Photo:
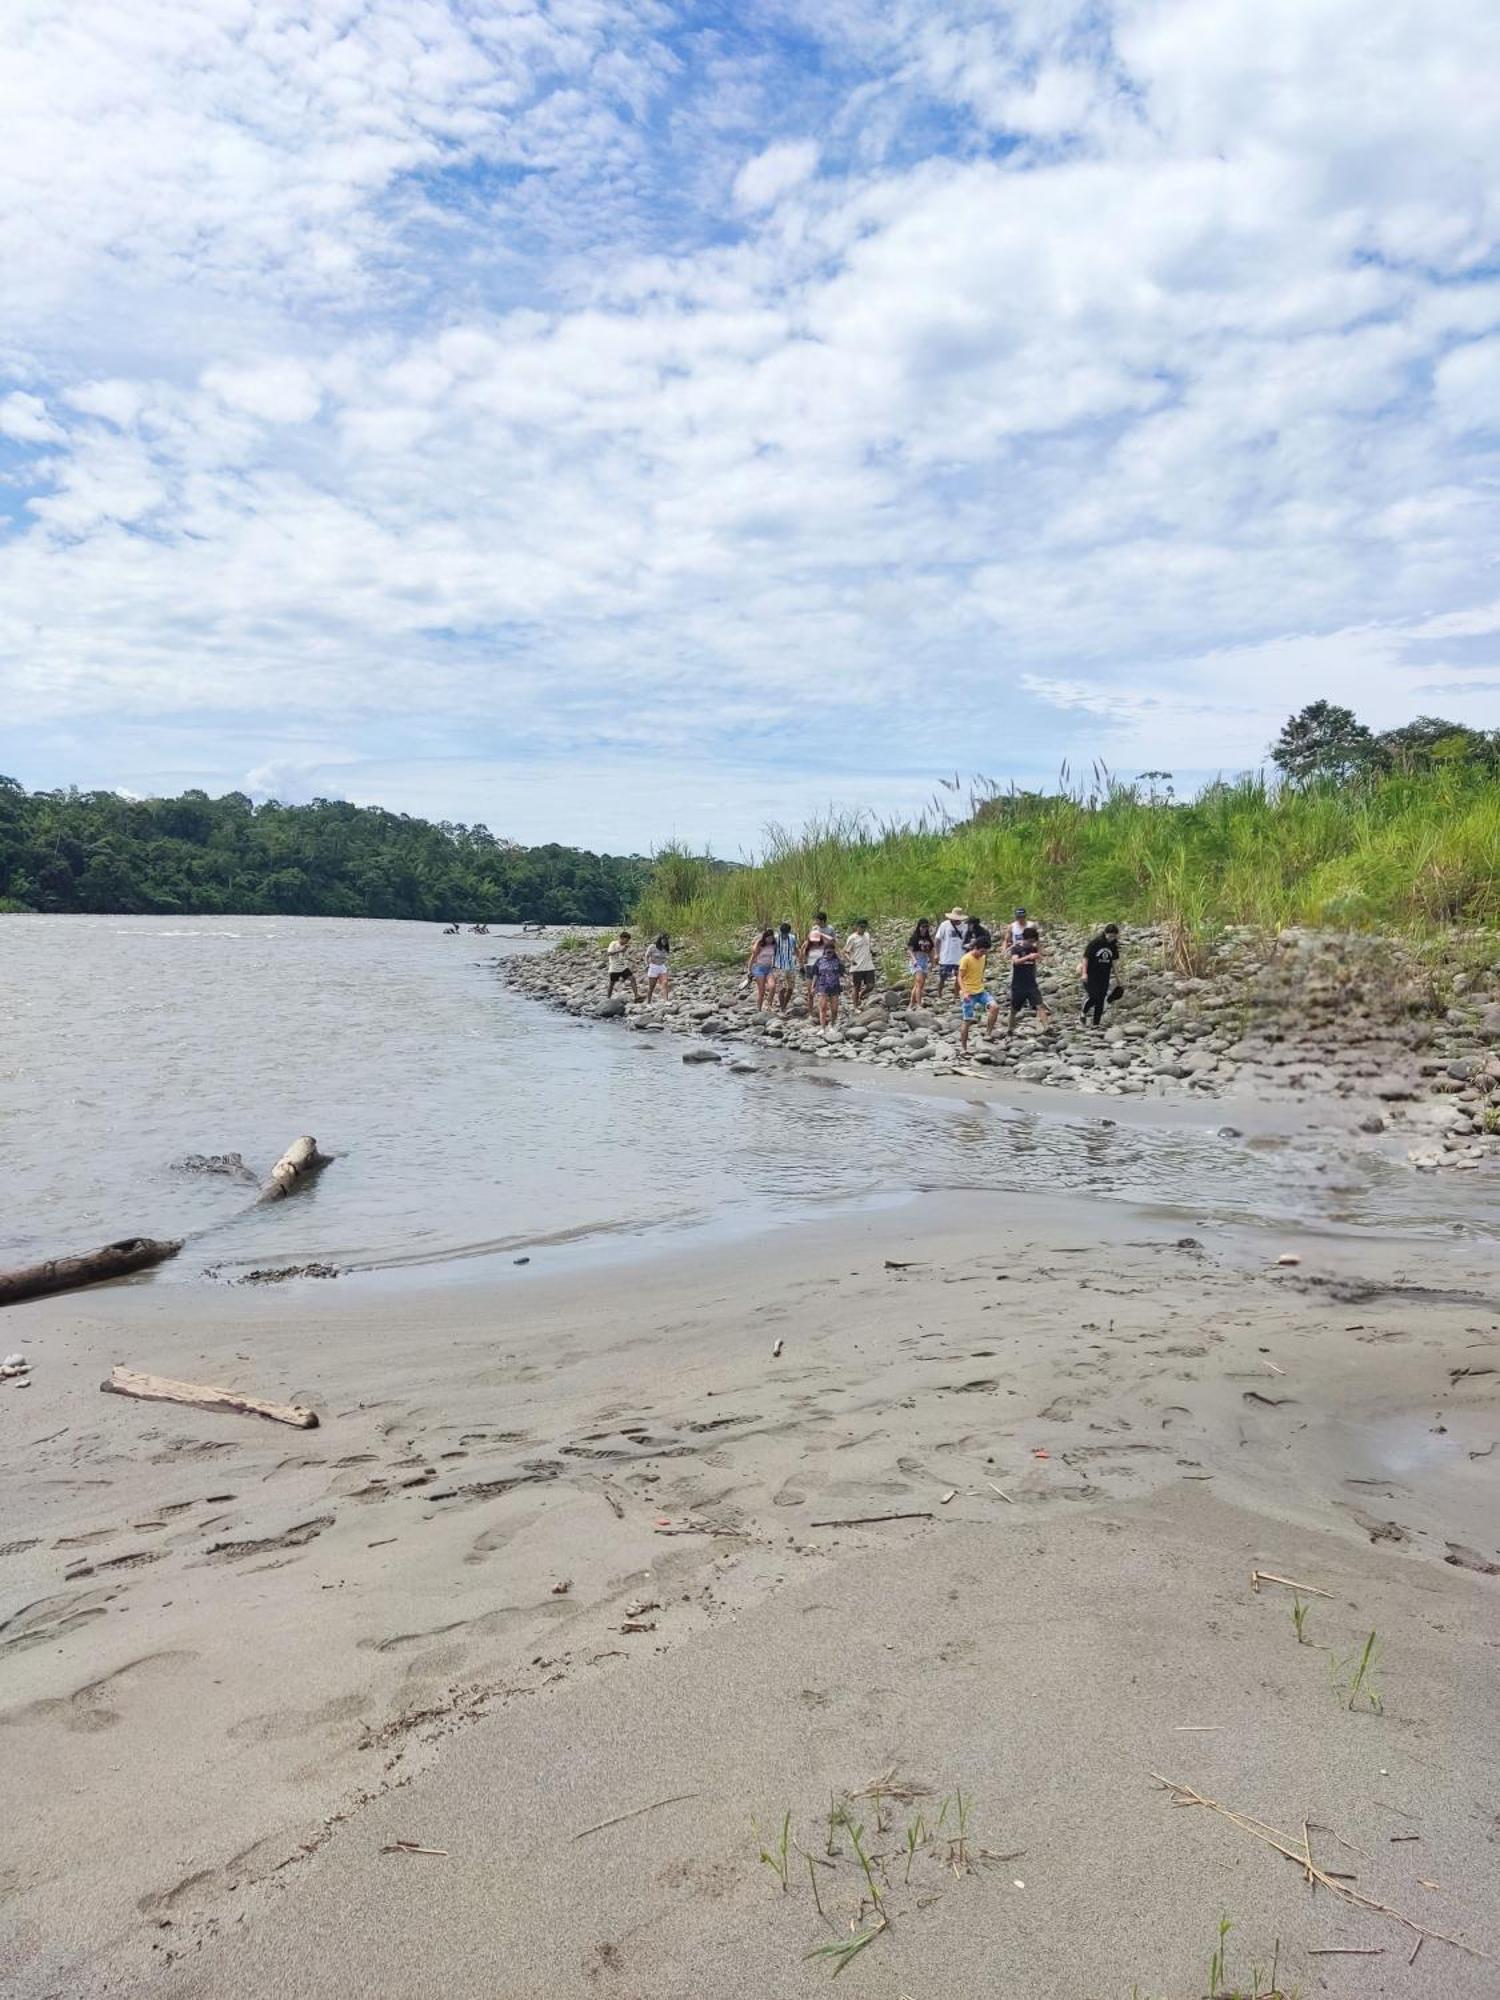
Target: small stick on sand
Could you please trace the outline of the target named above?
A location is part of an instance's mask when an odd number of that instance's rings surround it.
[[[814,1521],[809,1524],[812,1528],[835,1528],[895,1521],[918,1519],[928,1520],[934,1518],[931,1510],[923,1511],[884,1513],[870,1516]]]
[[[601,1491],[616,1518],[624,1519],[624,1507],[618,1498],[606,1484],[601,1483]]]
[[[446,1858],[449,1851],[426,1846],[405,1839],[384,1845],[380,1850],[382,1854],[392,1854],[396,1853],[432,1856]]]
[[[1372,1956],[1384,1954],[1384,1947],[1309,1947],[1308,1956],[1338,1955],[1357,1956]]]
[[[700,1793],[695,1792],[673,1795],[649,1803],[598,1822],[580,1831],[572,1837],[575,1842],[597,1832],[669,1805],[698,1797]]]
[[[1277,1583],[1311,1595],[1332,1599],[1334,1594],[1310,1585],[1272,1573],[1255,1570],[1251,1571],[1251,1589],[1258,1594],[1260,1584],[1264,1582]]]
[[[945,1505],[949,1504],[953,1498],[957,1497],[957,1489],[949,1489],[942,1494],[940,1504]]]
[[[1006,1492],[992,1481],[986,1480],[992,1491],[1009,1504],[1015,1504],[1013,1498]]]

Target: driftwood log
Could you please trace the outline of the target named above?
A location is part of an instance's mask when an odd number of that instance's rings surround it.
[[[139,1399],[171,1401],[195,1407],[256,1416],[300,1428],[316,1428],[319,1422],[316,1412],[303,1406],[272,1402],[231,1390],[182,1382],[137,1372],[116,1364],[109,1378],[100,1384],[102,1391]]]
[[[316,1138],[303,1136],[296,1139],[274,1166],[258,1197],[259,1204],[279,1200],[311,1180],[328,1162],[329,1156],[319,1153]]]
[[[12,1304],[36,1297],[97,1284],[145,1269],[175,1256],[182,1246],[180,1240],[162,1241],[132,1237],[80,1255],[55,1258],[31,1266],[0,1273],[0,1305]]]

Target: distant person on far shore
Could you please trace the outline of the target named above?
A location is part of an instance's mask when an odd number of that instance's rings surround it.
[[[1084,1022],[1091,1020],[1096,1027],[1101,1025],[1105,1003],[1123,990],[1116,985],[1116,969],[1120,953],[1119,926],[1109,922],[1086,944],[1078,968],[1078,975],[1084,984],[1081,1017]]]
[[[909,1004],[912,1009],[918,1009],[924,1004],[926,983],[934,962],[937,948],[930,921],[924,917],[917,921],[907,943],[909,972],[913,975]]]
[[[645,995],[647,1004],[658,998],[664,1001],[670,996],[670,940],[666,933],[658,935],[645,953],[646,990]]]
[[[964,931],[969,919],[962,906],[955,906],[946,913],[936,931],[938,986],[937,996],[940,1001],[944,990],[951,979],[958,993],[958,966],[965,953]]]
[[[860,1011],[865,999],[873,992],[876,982],[875,941],[870,933],[867,919],[861,918],[854,923],[845,944],[845,954],[851,977],[853,1003],[855,1011]]]
[[[813,921],[801,943],[802,968],[806,991],[806,1000],[810,1016],[814,1011],[817,964],[826,943],[836,945],[836,934],[830,926],[826,911],[815,911]]]
[[[606,948],[608,972],[607,996],[612,997],[618,984],[628,982],[634,999],[639,1003],[641,996],[634,971],[630,961],[631,933],[624,929]]]
[[[784,920],[779,926],[776,934],[775,957],[775,975],[776,997],[780,1010],[785,1013],[794,994],[799,958],[799,941],[793,926]]]
[[[837,1022],[845,965],[838,953],[834,936],[828,931],[820,953],[814,964],[814,983],[818,1024],[826,1030]]]
[[[1051,1016],[1040,990],[1038,969],[1041,956],[1039,933],[1035,925],[1025,924],[1019,938],[1010,945],[1011,971],[1010,1015],[1007,1033],[1013,1033],[1020,1013],[1033,1012],[1042,1026],[1050,1022]]]
[[[1000,1008],[987,988],[987,957],[992,941],[989,933],[980,926],[974,932],[958,967],[958,995],[962,1018],[959,1043],[961,1051],[968,1052],[971,1025],[982,1013],[985,1018],[985,1034],[988,1039],[994,1039]]]
[[[776,932],[768,927],[763,929],[752,949],[747,964],[747,972],[753,984],[757,1002],[757,1011],[764,1011],[771,1003],[775,970],[776,944]]]

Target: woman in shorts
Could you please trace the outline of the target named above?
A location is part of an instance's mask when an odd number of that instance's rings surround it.
[[[924,1003],[926,981],[933,964],[936,949],[931,922],[924,918],[917,921],[908,942],[909,967],[913,981],[909,1002],[911,1009],[920,1008]]]
[[[813,983],[819,1025],[826,1030],[836,1023],[838,1016],[844,966],[833,940],[830,936],[815,964]]]
[[[645,997],[648,1005],[658,996],[663,1002],[669,997],[670,983],[669,971],[670,943],[667,934],[659,934],[648,948],[645,955],[645,968],[646,978]]]
[[[757,999],[757,1011],[764,1011],[771,1003],[776,954],[776,933],[767,927],[760,934],[748,960],[748,971]]]

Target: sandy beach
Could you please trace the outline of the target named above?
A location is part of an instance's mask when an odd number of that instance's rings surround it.
[[[1,1945],[16,1995],[765,1995],[824,1991],[831,1961],[804,1955],[874,1915],[843,1829],[827,1854],[830,1799],[853,1794],[890,1925],[850,1962],[840,1989],[886,1996],[1018,1991],[1045,2000],[1200,1994],[1221,1913],[1234,1948],[1307,1994],[1491,1995],[1497,1967],[1409,1924],[1500,1954],[1500,1752],[1496,1748],[1500,1303],[1486,1246],[1200,1226],[1107,1204],[946,1195],[644,1263],[430,1290],[300,1284],[224,1294],[137,1284],[10,1310],[5,1341],[33,1355],[32,1386],[4,1390]],[[112,1362],[314,1405],[314,1432],[98,1394]],[[1300,1840],[1306,1816],[1318,1864],[1397,1917],[1354,1905],[1212,1809],[1174,1807],[1155,1772]],[[788,1885],[757,1857],[790,1812]],[[1289,1587],[1250,1582],[1257,1567],[1307,1585],[1301,1644]],[[1373,1629],[1377,1660],[1349,1708],[1354,1663]],[[972,1816],[960,1855],[950,1849],[957,1793]],[[904,1840],[923,1815],[909,1882]]]

